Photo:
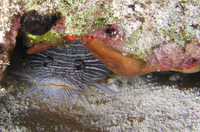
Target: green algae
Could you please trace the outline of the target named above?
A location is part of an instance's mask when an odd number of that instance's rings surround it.
[[[53,33],[50,29],[50,31],[42,35],[33,35],[26,32],[25,32],[23,36],[24,36],[23,41],[24,44],[28,47],[30,47],[41,42],[52,43],[56,43],[58,39],[60,39],[63,37],[56,35],[58,34]]]
[[[52,14],[59,13],[60,17],[65,17],[64,25],[65,27],[64,31],[61,33],[54,30],[53,29],[49,32],[43,35],[38,36],[25,33],[26,39],[24,39],[25,43],[29,47],[42,41],[53,43],[58,39],[59,39],[67,35],[86,36],[104,27],[109,24],[118,22],[116,17],[112,17],[114,13],[111,9],[106,6],[105,6],[107,2],[103,4],[97,5],[99,4],[94,3],[91,5],[87,5],[87,2],[85,7],[84,3],[83,5],[84,0],[70,0],[66,1],[62,0],[58,1],[52,0],[51,1],[29,0],[29,2],[26,2],[26,0],[22,0],[22,3],[24,12],[27,12],[35,10],[38,11],[39,14],[43,15],[47,15],[51,16]],[[48,10],[45,8],[49,8]]]
[[[60,15],[66,17],[65,22],[66,29],[64,34],[67,35],[72,35],[76,34],[78,36],[85,36],[111,23],[115,23],[117,22],[117,18],[116,17],[112,18],[113,14],[113,11],[109,8],[105,6],[103,6],[107,4],[103,4],[97,5],[99,4],[94,3],[91,5],[87,5],[87,2],[84,7],[83,5],[84,1],[82,0],[70,0],[66,1],[62,0],[58,1],[52,0],[51,2],[36,0],[31,0],[28,2],[25,1],[27,0],[23,0],[24,5],[23,6],[24,11],[27,12],[33,10],[39,11],[43,14],[50,14],[58,12],[62,14]],[[50,8],[51,9],[48,10],[44,8],[44,9],[41,8],[46,6]],[[52,7],[51,8],[49,7],[52,3]]]
[[[108,6],[112,1],[104,1],[100,4],[96,2],[88,5],[87,1],[81,0],[50,0],[52,1],[29,0],[29,2],[26,0],[18,0],[22,2],[22,9],[26,12],[33,10],[36,10],[44,14],[50,15],[54,13],[60,13],[60,16],[66,18],[64,24],[66,28],[62,33],[52,30],[46,34],[41,36],[37,36],[26,34],[27,38],[27,47],[31,46],[42,41],[45,41],[53,44],[56,40],[68,35],[86,36],[91,34],[91,33],[95,32],[109,24],[117,23],[121,24],[125,28],[126,22],[121,18],[116,16],[113,9]],[[128,38],[131,44],[127,44],[125,47],[130,54],[135,56],[136,58],[143,59],[150,53],[152,52],[155,47],[160,45],[161,43],[170,41],[176,43],[181,47],[185,47],[186,44],[190,42],[194,39],[199,41],[199,30],[191,26],[189,19],[185,19],[189,10],[191,5],[196,6],[200,6],[200,0],[194,0],[191,1],[187,0],[181,0],[177,2],[177,8],[181,8],[181,11],[169,8],[161,10],[163,12],[170,11],[171,15],[175,15],[179,18],[173,20],[174,16],[170,16],[173,18],[168,18],[166,17],[165,21],[164,26],[150,24],[152,27],[158,30],[150,34],[146,33],[151,37],[151,41],[142,41],[145,39],[144,30],[140,29],[135,30],[130,33]],[[198,25],[199,21],[193,20],[194,25]],[[143,16],[145,19],[149,16]],[[168,7],[168,4],[164,5]],[[165,6],[161,8],[166,8]],[[180,15],[182,12],[182,16]]]

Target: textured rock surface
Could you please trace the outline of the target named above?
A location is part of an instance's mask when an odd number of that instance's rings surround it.
[[[93,36],[106,42],[106,44],[120,51],[125,54],[131,54],[136,59],[144,59],[151,53],[155,54],[155,58],[162,60],[162,55],[154,51],[155,48],[159,48],[160,44],[173,43],[180,48],[186,48],[188,44],[193,44],[195,48],[199,44],[200,32],[199,26],[200,18],[199,12],[200,4],[198,0],[187,1],[177,0],[178,1],[171,0],[167,1],[163,0],[162,1],[158,0],[154,1],[148,0],[140,0],[136,1],[128,0],[111,0],[107,1],[101,0],[90,1],[84,0],[70,0],[66,1],[60,0],[47,0],[43,1],[37,0],[31,0],[27,2],[26,0],[5,0],[5,2],[0,4],[1,17],[0,30],[0,43],[3,45],[9,45],[9,49],[5,46],[2,48],[4,52],[1,57],[1,74],[9,63],[8,55],[10,50],[14,45],[18,26],[12,24],[18,22],[12,18],[16,15],[23,15],[24,13],[31,14],[35,9],[40,16],[53,15],[61,17],[59,21],[55,22],[55,26],[41,38],[41,36],[23,34],[29,37],[27,40],[26,45],[32,45],[44,41],[50,43],[55,43],[57,39],[61,39],[62,37],[67,35],[88,36]],[[21,22],[22,26],[22,31],[26,30],[23,25],[28,21],[28,17]],[[180,66],[175,66],[172,64],[171,70]],[[198,71],[199,67],[195,67],[193,71]],[[151,64],[154,60],[145,59],[149,61]],[[11,43],[7,41],[9,37],[11,39]],[[33,18],[30,18],[36,21],[37,17]],[[199,60],[199,54],[195,59]],[[14,26],[16,29],[11,29]],[[189,61],[194,59],[192,57]],[[102,31],[106,31],[103,34]]]
[[[1,31],[0,40],[3,41],[1,36],[5,36],[5,32],[10,30],[11,22],[10,18],[15,14],[36,10],[39,14],[43,15],[48,14],[54,14],[60,12],[62,17],[63,15],[65,18],[63,25],[67,28],[61,32],[57,33],[57,35],[76,35],[80,36],[89,35],[108,25],[117,23],[121,25],[125,33],[122,39],[126,42],[130,42],[131,43],[122,44],[125,51],[135,55],[141,58],[143,58],[151,51],[153,47],[157,46],[164,42],[173,41],[179,45],[184,47],[187,42],[195,38],[199,43],[199,38],[200,34],[199,27],[200,17],[198,12],[200,4],[198,0],[187,1],[177,0],[178,1],[171,0],[167,1],[161,0],[163,1],[158,0],[154,1],[148,0],[140,0],[136,1],[128,0],[111,0],[107,1],[99,0],[92,1],[78,0],[70,0],[66,1],[58,0],[49,1],[31,0],[28,2],[25,0],[13,0],[11,1],[5,0],[5,2],[1,4],[1,27],[3,30]],[[56,33],[57,29],[52,31]]]
[[[9,57],[11,52],[15,46],[16,42],[17,30],[19,29],[20,25],[20,16],[12,16],[14,17],[10,18],[12,20],[11,23],[10,31],[7,31],[3,37],[3,41],[4,42],[0,43],[0,80],[1,80],[3,76],[3,72],[5,71],[7,67],[10,63],[10,61]]]

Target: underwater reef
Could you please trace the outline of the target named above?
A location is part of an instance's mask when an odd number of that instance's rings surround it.
[[[118,130],[127,131],[199,131],[200,126],[199,95],[199,82],[187,74],[178,73],[192,73],[200,71],[200,0],[194,0],[92,0],[4,0],[0,5],[0,78],[1,82],[0,93],[0,112],[1,116],[0,121],[0,128],[4,131],[53,131],[114,131]],[[170,82],[170,86],[165,84],[157,85],[158,82],[153,82],[154,76],[153,72],[159,72],[161,71],[176,71],[177,73],[170,75],[163,73],[164,78],[161,82]],[[24,67],[29,66],[29,70],[30,74],[26,74],[17,70],[17,66],[25,71]],[[18,76],[12,76],[6,70],[10,64],[16,71],[9,71]],[[21,62],[19,55],[23,60],[25,55],[29,56],[28,63]],[[182,92],[177,84],[179,84],[184,87]],[[117,77],[109,71],[121,75]],[[13,62],[11,55],[16,57]],[[157,80],[163,77],[157,75]],[[97,94],[95,89],[100,89]],[[74,58],[78,58],[74,63]],[[38,95],[38,91],[43,91],[39,94]],[[187,84],[189,89],[185,88]],[[198,78],[198,74],[194,77]]]
[[[9,64],[9,55],[15,45],[15,39],[17,35],[23,37],[23,41],[28,48],[30,46],[29,53],[39,52],[57,44],[58,43],[63,40],[67,41],[69,44],[74,40],[79,40],[94,56],[105,64],[112,71],[123,76],[131,76],[145,74],[157,71],[177,71],[187,73],[197,72],[200,68],[199,63],[199,48],[195,49],[196,55],[191,55],[190,50],[186,47],[198,47],[199,43],[200,30],[199,25],[200,19],[199,8],[200,4],[198,0],[186,1],[188,0],[168,1],[158,1],[140,0],[136,1],[126,0],[116,0],[102,1],[97,0],[93,1],[81,0],[69,0],[65,1],[61,0],[56,1],[52,0],[47,0],[43,1],[37,0],[16,0],[12,1],[5,1],[5,3],[1,3],[0,12],[1,10],[1,23],[0,42],[2,46],[1,65],[1,75]],[[181,59],[186,59],[184,62],[176,64],[163,64],[164,56],[168,56],[168,60],[171,63],[175,63]],[[177,52],[184,53],[182,54],[183,58],[169,59],[178,56]],[[101,47],[106,52],[99,51]],[[112,62],[115,55],[117,60]],[[126,69],[131,69],[131,71],[126,71]],[[170,48],[175,46],[178,48]],[[94,50],[98,48],[99,50]]]

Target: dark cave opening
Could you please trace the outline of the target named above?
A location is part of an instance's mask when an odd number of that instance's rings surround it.
[[[200,74],[200,72],[192,73],[187,74],[185,73],[170,71],[167,71],[163,72],[155,72],[144,75],[142,75],[144,79],[148,82],[156,83],[156,85],[163,85],[170,86],[174,85],[175,86],[180,90],[191,90],[193,92],[199,92],[200,82],[199,78]]]

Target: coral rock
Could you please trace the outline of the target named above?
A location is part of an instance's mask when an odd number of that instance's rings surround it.
[[[128,53],[127,51],[123,49],[123,46],[129,44],[130,42],[126,36],[125,30],[119,25],[117,24],[111,24],[113,25],[109,25],[92,34],[91,36],[94,36],[92,37],[97,38],[105,42],[106,44],[106,45],[110,46],[119,51],[127,55]]]
[[[188,44],[187,43],[186,48],[184,48],[177,45],[179,44],[171,42],[167,42],[166,44],[161,44],[159,48],[154,49],[154,52],[145,58],[145,62],[146,61],[150,63],[154,63],[161,66],[161,70],[164,69],[168,69],[174,71],[179,71],[185,73],[189,73],[196,72],[200,70],[200,64],[199,59],[200,61],[200,54],[199,56],[200,51],[200,47],[199,44],[193,43]]]
[[[12,24],[11,28],[9,32],[6,32],[5,36],[4,37],[4,43],[1,44],[0,47],[1,52],[0,57],[0,79],[2,79],[3,73],[6,69],[9,64],[10,64],[9,55],[9,54],[15,46],[16,42],[17,30],[19,29],[20,25],[20,16],[13,16],[12,19]]]

